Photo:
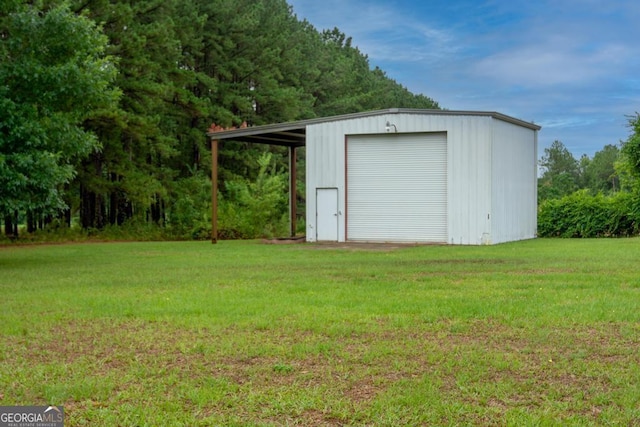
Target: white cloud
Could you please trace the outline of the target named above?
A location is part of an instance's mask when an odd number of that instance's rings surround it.
[[[624,65],[624,59],[632,53],[627,47],[618,45],[608,45],[590,49],[586,47],[572,45],[570,40],[552,40],[547,43],[527,46],[521,46],[487,56],[476,63],[473,69],[478,75],[494,79],[508,85],[525,85],[531,87],[562,85],[585,85],[610,75]]]
[[[374,62],[403,62],[418,63],[423,62],[432,63],[446,55],[450,55],[457,50],[454,38],[450,32],[433,24],[428,23],[422,18],[407,14],[407,10],[395,8],[391,3],[381,2],[326,0],[322,2],[305,0],[288,0],[294,9],[294,13],[304,16],[313,16],[313,23],[318,30],[338,28],[352,39],[353,45],[356,46]]]
[[[594,123],[593,119],[586,118],[583,116],[558,116],[553,118],[541,121],[539,124],[544,128],[560,128],[577,127],[590,125]]]

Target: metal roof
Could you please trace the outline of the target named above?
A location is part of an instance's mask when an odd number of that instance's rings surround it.
[[[538,131],[542,128],[538,125],[515,118],[496,112],[464,111],[460,111],[425,109],[413,109],[393,108],[391,109],[379,110],[304,120],[227,130],[208,132],[207,135],[214,140],[235,139],[247,142],[296,147],[304,146],[306,141],[306,127],[310,125],[388,114],[410,114],[433,115],[464,116],[484,116],[507,122]]]

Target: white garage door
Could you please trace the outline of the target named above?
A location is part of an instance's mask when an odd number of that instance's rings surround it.
[[[447,242],[447,146],[446,133],[431,133],[427,134],[393,134],[349,136],[347,140],[347,240],[353,241],[404,242]]]

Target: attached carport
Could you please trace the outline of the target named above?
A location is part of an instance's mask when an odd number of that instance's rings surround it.
[[[320,120],[306,120],[301,121],[270,125],[224,129],[213,125],[207,134],[211,141],[212,165],[212,243],[217,243],[218,237],[218,202],[217,198],[218,190],[218,151],[220,142],[226,140],[235,140],[244,142],[288,147],[289,183],[290,236],[295,236],[297,211],[296,207],[296,178],[297,148],[305,146],[306,140],[306,126]]]

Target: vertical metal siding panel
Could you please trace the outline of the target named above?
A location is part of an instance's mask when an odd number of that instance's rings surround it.
[[[320,149],[321,143],[321,134],[319,130],[319,126],[308,126],[306,130],[306,181],[305,185],[306,211],[305,217],[306,221],[306,241],[315,241],[316,231],[316,189],[318,186],[319,178],[318,173],[319,169],[317,165],[321,159],[321,154]]]
[[[491,243],[491,223],[490,219],[491,213],[491,183],[492,185],[491,164],[492,142],[493,138],[492,131],[492,118],[484,118],[477,121],[478,125],[477,133],[478,137],[478,146],[477,161],[479,169],[478,176],[476,198],[476,204],[477,208],[474,213],[475,227],[472,244],[482,244]]]
[[[537,226],[536,173],[536,131],[521,127],[501,121],[495,120],[495,135],[493,157],[492,204],[493,216],[493,238],[495,243],[534,238]]]
[[[458,171],[462,190],[461,194],[464,198],[461,202],[462,206],[461,213],[463,224],[460,240],[460,244],[470,244],[475,243],[473,236],[476,230],[474,218],[474,211],[477,206],[478,196],[477,192],[478,180],[478,161],[477,157],[478,143],[478,137],[474,127],[475,123],[473,118],[465,120],[461,119],[462,132],[460,142],[460,150],[458,154],[462,157],[463,167]]]
[[[491,182],[490,156],[491,146],[491,127],[490,118],[473,116],[455,116],[447,118],[447,128],[449,133],[450,159],[451,163],[450,172],[450,227],[450,242],[457,244],[481,244],[486,236],[490,231],[490,222],[487,218],[491,208],[490,194]]]
[[[533,226],[533,234],[536,238],[538,234],[537,227],[538,221],[537,217],[538,213],[538,207],[537,203],[538,197],[538,158],[538,131],[534,131],[533,141],[533,163],[532,184],[534,188],[533,192],[534,194],[535,206],[533,214],[532,222]]]
[[[478,208],[475,213],[475,222],[476,228],[474,236],[476,240],[471,243],[480,244],[490,244],[492,231],[491,226],[491,214],[492,164],[493,118],[485,118],[477,121],[478,125],[477,133],[478,137],[478,165],[480,169],[478,176],[478,190],[476,194],[476,198],[483,198],[475,201]]]
[[[322,159],[320,164],[316,165],[319,169],[319,177],[320,175],[319,187],[336,187],[336,168],[335,163],[337,147],[336,133],[332,126],[322,126],[322,145],[321,149],[322,155]]]
[[[465,187],[461,185],[462,181],[461,176],[461,171],[467,170],[463,162],[464,159],[461,140],[464,133],[462,127],[462,121],[449,119],[447,124],[449,148],[450,148],[448,155],[450,163],[449,178],[449,241],[453,244],[462,244],[462,235],[466,232],[464,218],[464,207],[462,202],[468,197],[465,193]]]

